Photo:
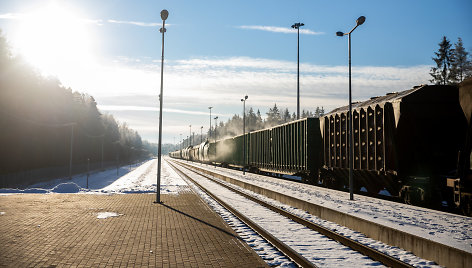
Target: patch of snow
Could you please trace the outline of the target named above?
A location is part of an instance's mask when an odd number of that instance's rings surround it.
[[[126,175],[121,177],[109,185],[99,190],[102,193],[156,193],[157,177],[157,159],[153,159],[145,163]],[[187,189],[187,183],[168,165],[166,161],[162,161],[161,172],[160,191],[164,194],[179,194],[182,190]]]
[[[199,194],[202,198],[216,213],[220,215],[223,219],[250,247],[254,249],[257,254],[271,267],[281,267],[292,268],[299,267],[257,233],[240,220],[194,184],[190,182],[189,184],[197,194]]]
[[[5,212],[0,212],[0,215],[5,215],[7,213]]]
[[[119,168],[118,175],[116,168],[90,174],[88,181],[88,189],[86,189],[87,185],[87,175],[81,174],[70,179],[66,178],[57,179],[32,185],[29,189],[0,189],[0,195],[4,196],[13,194],[40,193],[38,194],[59,193],[75,193],[98,194],[116,194],[139,193],[155,193],[157,182],[157,159],[152,159],[142,163],[138,167],[134,167],[127,165]],[[166,161],[162,161],[161,173],[160,190],[162,194],[177,194],[188,189],[186,182],[182,180],[178,174],[168,165]]]
[[[124,214],[119,214],[115,212],[99,212],[97,216],[98,219],[105,219],[111,217],[116,217],[121,216]]]
[[[49,191],[45,189],[37,188],[20,189],[7,188],[4,188],[0,189],[0,194],[4,195],[15,194],[33,193],[37,193],[41,194],[48,193]]]
[[[281,241],[292,248],[318,267],[365,267],[370,266],[383,267],[381,263],[375,261],[325,236],[264,207],[246,198],[200,176],[185,170],[183,172],[189,175],[200,184],[234,208],[243,214],[251,220],[269,232]],[[260,246],[253,249],[256,251],[265,251],[265,248]],[[251,246],[252,243],[247,243]]]
[[[353,215],[366,220],[399,230],[443,244],[472,253],[472,217],[468,217],[390,201],[373,198],[359,195],[355,195],[355,201],[349,200],[349,193],[303,184],[288,181],[255,174],[247,173],[243,176],[240,172],[234,170],[205,165],[197,165],[200,167],[228,176],[233,177],[246,183],[269,189],[275,191],[312,203]]]
[[[386,196],[391,196],[390,192],[385,189],[384,189],[380,191],[379,192],[378,194]]]
[[[52,189],[51,188],[51,192],[58,193],[77,193],[81,191],[81,187],[76,184],[77,183],[71,182],[67,182],[69,183],[62,183],[56,186]]]

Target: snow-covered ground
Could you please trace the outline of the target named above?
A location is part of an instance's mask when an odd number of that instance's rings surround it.
[[[350,201],[347,193],[280,180],[248,173],[244,177],[241,172],[198,164],[196,165],[261,186],[303,199],[364,218],[436,241],[472,252],[472,221],[471,217],[465,217],[361,196],[356,196],[354,201]],[[71,179],[59,179],[34,185],[27,189],[0,189],[0,195],[28,193],[42,193],[46,194],[61,193],[106,194],[143,193],[156,193],[157,158],[142,163],[137,167],[124,166],[118,170],[112,169],[101,172],[90,174],[88,181],[89,189],[86,189],[86,175],[75,176]],[[292,266],[276,253],[266,253],[271,251],[270,246],[264,244],[263,240],[242,224],[235,218],[214,205],[214,209],[259,253],[266,254],[261,256],[273,264],[284,266]],[[188,187],[186,182],[170,167],[166,161],[162,161],[161,180],[161,185],[160,189],[162,194],[177,194]],[[429,267],[434,265],[430,262],[419,260],[416,256],[411,257],[400,249],[388,246],[376,241],[368,241],[369,238],[360,238],[350,237],[356,240],[366,239],[367,242],[361,242],[370,244],[382,251],[387,252],[401,259],[405,258],[416,267]],[[313,217],[312,221],[317,221],[323,225],[331,225],[341,233],[354,236],[359,235],[350,233],[352,231],[344,227],[318,219],[310,215],[304,215],[305,218]],[[289,207],[285,209],[297,214],[308,213]],[[98,215],[103,218],[117,216],[118,215],[106,215]],[[275,228],[279,228],[281,224],[276,224]],[[299,241],[300,245],[305,245],[303,241]],[[209,202],[210,197],[204,198]],[[253,207],[248,205],[249,211]]]
[[[40,193],[44,194],[63,193],[96,194],[115,194],[138,193],[155,193],[156,189],[157,171],[157,159],[153,159],[142,163],[137,167],[124,166],[119,169],[119,176],[116,169],[112,169],[92,174],[89,177],[89,189],[86,189],[87,181],[87,175],[76,176],[71,179],[59,179],[36,184],[27,189],[0,189],[0,195],[5,195],[31,193]],[[195,190],[241,237],[250,246],[271,266],[286,267],[297,267],[293,263],[265,240],[202,191],[195,188]],[[178,194],[182,191],[188,191],[188,184],[170,167],[166,161],[162,161],[161,178],[161,194]],[[115,212],[101,212],[97,214],[97,219],[105,219],[111,217],[118,217],[122,215]],[[0,212],[3,216],[6,212]]]
[[[240,180],[249,183],[275,191],[281,192],[293,197],[340,211],[409,233],[456,248],[472,253],[472,218],[394,202],[356,195],[354,201],[349,200],[349,193],[282,180],[265,176],[248,173],[244,175],[239,171],[206,165],[194,164],[199,167],[208,169]]]
[[[250,219],[296,251],[318,267],[366,267],[371,266],[382,267],[381,263],[374,261],[367,257],[323,235],[289,219],[258,204],[215,183],[203,177],[185,170],[184,172],[188,174],[201,185]]]
[[[138,167],[132,166],[124,166],[119,168],[118,173],[116,169],[111,169],[91,174],[88,179],[88,189],[86,188],[87,184],[87,174],[75,176],[71,179],[67,179],[63,178],[40,183],[33,185],[26,189],[8,189],[6,188],[0,189],[0,195],[24,193],[74,193],[104,194],[119,193],[155,193],[157,182],[157,159],[153,159],[142,163]],[[160,188],[162,194],[174,194],[179,193],[183,186],[187,185],[168,165],[166,161],[162,161],[161,178]]]

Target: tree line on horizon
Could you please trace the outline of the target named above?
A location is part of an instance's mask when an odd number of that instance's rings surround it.
[[[97,108],[97,103],[92,96],[75,91],[62,85],[58,79],[49,77],[43,77],[21,57],[12,55],[10,47],[0,31],[0,170],[0,174],[6,174],[41,168],[54,167],[63,167],[69,165],[71,146],[73,151],[72,157],[73,165],[82,165],[88,162],[93,163],[101,163],[103,154],[103,161],[107,162],[114,161],[127,162],[148,156],[149,152],[146,147],[150,144],[142,141],[140,135],[135,131],[129,128],[126,123],[118,123],[111,114],[102,114]]]

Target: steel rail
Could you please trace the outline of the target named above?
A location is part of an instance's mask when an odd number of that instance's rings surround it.
[[[196,185],[203,191],[208,195],[233,214],[239,219],[260,235],[280,251],[286,256],[296,263],[302,267],[318,267],[298,253],[257,224],[236,210],[216,196],[207,190],[200,184],[194,180],[189,176],[181,171],[173,164],[166,160],[173,169],[180,175],[191,181]],[[193,172],[195,171],[188,169]],[[175,163],[177,162],[171,161]],[[181,166],[185,168],[187,167]]]
[[[324,235],[333,240],[337,241],[342,244],[369,257],[374,260],[382,263],[387,266],[396,268],[415,267],[400,260],[374,249],[360,243],[337,233],[320,225],[314,223],[306,220],[291,213],[274,206],[252,196],[240,191],[233,187],[225,184],[220,181],[205,174],[192,170],[192,166],[184,163],[176,162],[180,165],[210,180],[223,186],[228,189],[233,191],[259,204],[264,206],[273,211],[291,219],[292,220]]]

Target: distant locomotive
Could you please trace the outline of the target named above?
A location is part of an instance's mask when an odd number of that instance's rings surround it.
[[[470,79],[459,88],[452,86],[422,86],[353,104],[353,174],[355,191],[361,190],[376,194],[385,189],[393,196],[401,197],[407,203],[431,205],[436,201],[447,200],[463,210],[467,215],[471,215],[472,191],[471,152],[472,80]],[[170,153],[171,157],[216,164],[223,166],[244,167],[253,172],[260,172],[296,175],[313,184],[320,184],[331,188],[342,189],[347,187],[349,167],[348,106],[338,108],[320,118],[306,118],[270,128],[212,142],[207,141],[201,144]],[[244,136],[246,137],[246,157],[243,156]]]

